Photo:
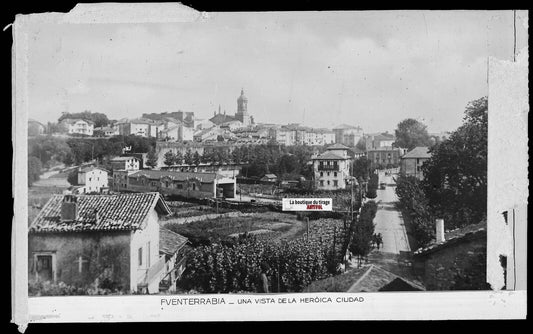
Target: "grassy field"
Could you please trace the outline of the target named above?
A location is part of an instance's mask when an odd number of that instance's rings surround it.
[[[301,221],[297,220],[295,215],[275,212],[267,212],[263,213],[255,213],[249,216],[228,218],[220,218],[184,224],[175,224],[169,223],[164,226],[189,238],[193,244],[205,244],[212,240],[231,238],[243,233],[250,233],[274,241],[285,239],[293,239],[302,235],[305,230],[305,224]]]

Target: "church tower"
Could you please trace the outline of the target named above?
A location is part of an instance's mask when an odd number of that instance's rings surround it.
[[[248,113],[247,106],[248,100],[244,93],[243,89],[241,89],[241,95],[238,97],[237,102],[237,113],[235,114],[235,118],[240,121],[246,126],[250,126],[253,122],[251,118]]]

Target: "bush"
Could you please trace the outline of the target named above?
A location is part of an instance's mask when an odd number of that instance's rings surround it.
[[[262,263],[266,263],[269,268],[267,274],[269,278],[272,292],[300,292],[313,281],[332,276],[328,270],[332,265],[327,261],[329,245],[319,240],[306,240],[302,238],[281,244],[275,244],[259,241],[253,237],[244,237],[233,244],[225,243],[214,244],[193,249],[188,257],[186,269],[179,284],[184,290],[194,290],[204,293],[261,292],[261,283],[259,279]]]

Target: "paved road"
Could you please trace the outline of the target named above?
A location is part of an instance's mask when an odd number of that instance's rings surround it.
[[[398,254],[402,251],[410,251],[410,247],[408,241],[406,232],[403,220],[399,211],[396,209],[395,204],[398,200],[395,191],[395,183],[391,176],[387,176],[383,173],[380,173],[379,182],[383,182],[387,184],[386,189],[382,190],[378,188],[377,193],[377,197],[375,200],[378,204],[378,210],[374,220],[375,224],[375,233],[381,233],[383,240],[383,245],[380,249],[381,252],[393,253]]]

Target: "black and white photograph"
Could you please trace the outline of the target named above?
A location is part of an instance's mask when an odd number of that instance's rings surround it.
[[[100,23],[48,20],[24,26],[27,134],[26,148],[16,153],[27,157],[27,203],[27,229],[27,292],[30,299],[54,296],[102,297],[139,295],[178,296],[248,295],[267,300],[286,293],[341,293],[361,299],[365,293],[526,290],[527,176],[515,190],[526,202],[503,201],[507,206],[490,219],[490,182],[498,177],[489,171],[489,160],[511,165],[504,155],[492,156],[491,111],[503,107],[491,98],[493,59],[514,63],[528,55],[527,11],[416,11],[213,12],[199,14],[197,19],[188,22]],[[492,224],[501,224],[501,239],[521,243],[520,251],[491,253],[488,238]],[[501,142],[510,152],[527,139],[527,123],[524,137]],[[288,211],[285,203],[304,205]],[[502,188],[513,186],[500,178]]]

